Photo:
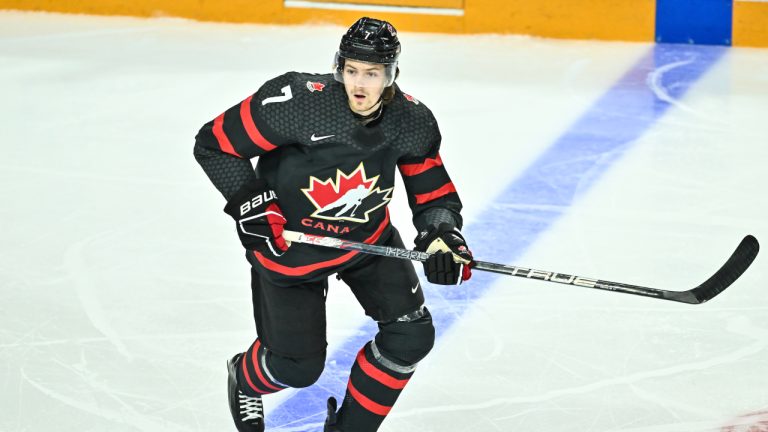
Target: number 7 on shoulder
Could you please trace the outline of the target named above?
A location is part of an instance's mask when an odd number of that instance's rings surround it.
[[[290,85],[287,85],[281,89],[282,93],[282,96],[277,96],[266,98],[262,101],[262,106],[272,103],[284,102],[289,100],[293,97]]]

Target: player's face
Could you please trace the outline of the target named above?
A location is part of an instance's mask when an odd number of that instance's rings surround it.
[[[384,65],[361,62],[347,59],[344,66],[343,71],[344,84],[352,111],[362,115],[366,115],[372,112],[377,108],[381,96],[384,90],[387,79]]]

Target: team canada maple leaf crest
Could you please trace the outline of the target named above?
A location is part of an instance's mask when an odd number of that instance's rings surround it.
[[[326,85],[319,82],[315,82],[307,81],[306,86],[309,91],[312,92],[318,91],[322,92],[325,86]]]
[[[328,220],[343,220],[363,223],[369,221],[369,213],[387,204],[391,199],[392,187],[382,190],[376,185],[380,176],[367,177],[362,161],[356,169],[349,174],[344,173],[337,169],[335,181],[332,177],[324,180],[311,176],[309,187],[301,190],[317,209],[311,216]]]
[[[405,93],[403,93],[404,97],[409,101],[412,102],[417,105],[419,104],[419,101],[417,99],[410,95]]]

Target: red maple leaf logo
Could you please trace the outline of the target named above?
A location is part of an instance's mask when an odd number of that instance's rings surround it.
[[[317,209],[312,216],[332,220],[346,220],[364,222],[368,220],[367,213],[386,204],[390,199],[389,194],[392,188],[382,191],[378,188],[374,188],[379,177],[378,175],[371,178],[367,178],[363,164],[362,162],[358,167],[348,175],[337,169],[335,181],[332,177],[322,181],[314,177],[310,177],[310,187],[302,190]],[[377,198],[373,204],[363,205],[363,201],[372,194]]]
[[[322,92],[325,86],[326,85],[319,82],[313,82],[309,81],[306,83],[307,89],[311,92],[320,91]]]
[[[362,163],[355,171],[348,175],[344,174],[341,170],[337,170],[336,181],[331,178],[321,181],[314,177],[310,177],[310,187],[307,189],[302,189],[319,210],[337,201],[341,198],[348,192],[362,186],[369,192],[379,177],[377,176],[371,179],[366,179]]]
[[[405,93],[403,93],[404,97],[409,101],[412,102],[417,105],[419,104],[419,101],[417,99],[410,95]]]

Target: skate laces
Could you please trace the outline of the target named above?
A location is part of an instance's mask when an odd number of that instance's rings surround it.
[[[262,397],[250,397],[238,390],[239,405],[240,409],[240,414],[243,415],[242,422],[260,420],[264,419],[263,412]]]

